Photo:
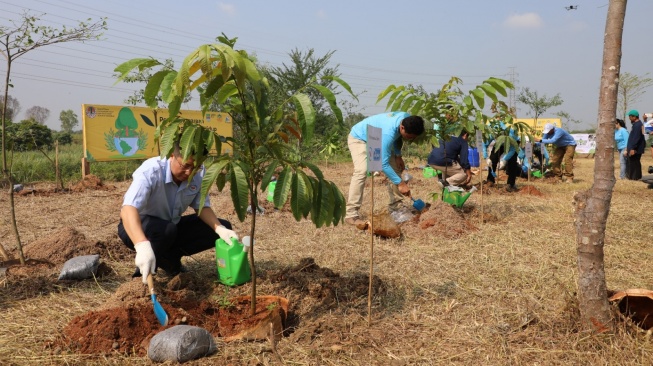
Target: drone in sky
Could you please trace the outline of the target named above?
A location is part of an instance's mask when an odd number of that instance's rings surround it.
[[[578,5],[569,5],[571,6],[566,6],[565,9],[569,11],[570,10],[576,10],[578,9]]]

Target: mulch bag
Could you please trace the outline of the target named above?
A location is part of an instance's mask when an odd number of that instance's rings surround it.
[[[208,331],[202,328],[188,325],[178,325],[167,329],[155,335],[150,342],[148,352],[148,356],[152,361],[159,362],[171,361],[178,362],[184,362],[214,354],[217,350],[217,346],[213,337]]]
[[[81,280],[94,277],[96,275],[99,264],[99,260],[100,256],[96,254],[97,255],[89,255],[74,257],[65,262],[58,278],[58,280]]]

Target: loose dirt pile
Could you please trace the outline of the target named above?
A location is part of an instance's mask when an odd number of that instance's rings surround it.
[[[151,338],[165,328],[159,325],[155,316],[146,286],[138,278],[120,286],[102,308],[76,317],[63,329],[63,336],[57,341],[48,345],[50,349],[78,353],[107,354],[113,353],[145,355]],[[256,315],[249,317],[250,306],[248,297],[230,298],[225,295],[219,296],[211,295],[213,289],[210,282],[191,273],[183,273],[167,281],[165,288],[158,281],[155,285],[159,294],[157,298],[167,313],[170,320],[168,327],[178,324],[186,324],[202,327],[217,337],[228,340],[243,334],[243,338],[252,335],[247,332],[263,319],[267,322],[271,310],[279,311],[283,307],[273,298],[258,297]],[[296,266],[282,270],[263,273],[263,277],[272,283],[274,293],[285,293],[294,309],[290,316],[283,311],[280,317],[284,320],[290,318],[287,327],[294,328],[300,318],[309,318],[320,310],[334,309],[340,306],[366,306],[369,279],[363,274],[350,277],[343,277],[327,268],[320,268],[312,258],[305,258]],[[384,292],[384,284],[375,276],[373,283],[374,294]]]
[[[86,255],[99,254],[101,259],[112,258],[118,260],[128,259],[133,257],[133,253],[121,243],[117,237],[104,242],[102,241],[94,242],[87,239],[84,234],[71,227],[66,227],[45,237],[27,244],[23,247],[25,256],[29,258],[45,260],[57,265],[64,264],[67,260],[77,256]]]
[[[418,227],[423,230],[427,231],[432,235],[449,239],[458,238],[466,235],[470,232],[478,229],[468,221],[461,210],[455,208],[449,204],[442,201],[437,201],[429,210],[422,213],[420,217]]]
[[[100,178],[94,175],[90,174],[84,177],[83,179],[69,189],[74,192],[82,192],[86,190],[112,190],[116,187],[111,185],[106,185],[102,182]]]

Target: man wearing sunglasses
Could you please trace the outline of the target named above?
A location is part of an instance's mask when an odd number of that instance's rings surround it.
[[[210,206],[208,194],[204,201],[200,203],[200,194],[201,182],[205,172],[204,166],[196,167],[193,157],[183,160],[177,143],[171,156],[166,159],[155,157],[146,160],[133,174],[133,180],[124,197],[117,234],[127,247],[136,251],[135,262],[137,268],[133,277],[143,276],[144,284],[149,273],[155,273],[157,268],[162,268],[168,275],[173,276],[185,270],[181,264],[181,257],[191,255],[215,247],[215,242],[219,237],[229,242],[232,237],[238,239],[238,235],[233,231],[230,222],[218,218]],[[183,215],[189,206],[197,212],[202,207],[201,214]],[[193,170],[197,170],[192,180],[188,180]]]

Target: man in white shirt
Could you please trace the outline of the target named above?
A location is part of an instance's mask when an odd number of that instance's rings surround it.
[[[191,181],[187,181],[192,171],[196,169],[193,156],[182,162],[178,144],[170,157],[163,159],[156,157],[146,160],[133,174],[133,181],[125,194],[118,227],[118,235],[126,246],[136,251],[135,262],[137,269],[133,277],[142,275],[144,284],[148,275],[160,267],[170,275],[175,275],[182,271],[181,260],[182,256],[195,254],[208,249],[215,248],[215,242],[219,237],[227,241],[238,236],[232,229],[231,224],[226,220],[218,219],[211,207],[208,194],[204,202],[200,202],[201,181],[205,173],[204,166],[197,167],[197,172]],[[182,215],[189,206],[198,212],[201,204],[203,208],[200,215]]]

